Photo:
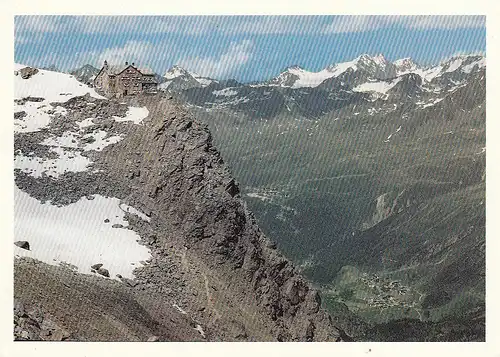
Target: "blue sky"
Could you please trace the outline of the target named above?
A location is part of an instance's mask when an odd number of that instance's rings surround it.
[[[15,16],[15,62],[40,67],[55,64],[59,69],[69,70],[87,63],[100,67],[105,58],[111,63],[134,62],[152,67],[156,72],[162,74],[175,63],[189,70],[219,79],[232,78],[242,81],[266,79],[277,74],[289,65],[299,65],[309,70],[318,71],[333,63],[347,61],[365,53],[373,55],[382,53],[390,60],[409,57],[422,64],[435,64],[456,54],[467,53],[486,53],[485,16],[162,16]]]

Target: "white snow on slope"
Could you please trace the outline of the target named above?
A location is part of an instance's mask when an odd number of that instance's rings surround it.
[[[168,81],[164,82],[160,84],[159,84],[158,88],[161,90],[165,90],[169,87],[172,82],[173,81]]]
[[[28,97],[32,97],[45,98],[40,102],[27,102],[22,105],[18,104],[14,104],[14,112],[26,111],[27,115],[20,119],[14,119],[14,132],[32,132],[37,131],[49,125],[53,115],[58,114],[66,115],[66,109],[56,106],[55,108],[49,103],[58,102],[64,102],[76,96],[81,96],[88,93],[93,97],[102,99],[106,99],[99,95],[91,88],[77,81],[73,76],[62,73],[44,70],[39,70],[39,72],[28,79],[22,79],[20,74],[14,76],[14,99],[22,99]],[[15,64],[13,68],[17,71],[28,66],[19,64]],[[53,110],[55,113],[48,113]]]
[[[46,113],[54,108],[50,105],[46,104],[42,104],[39,102],[28,102],[23,105],[14,104],[14,113],[23,111],[26,112],[26,116],[20,119],[14,119],[14,132],[33,132],[38,131],[43,128],[49,125],[52,118],[52,114]]]
[[[169,80],[171,80],[178,77],[183,75],[187,73],[187,71],[182,68],[178,66],[175,66],[173,67],[165,73],[163,77]]]
[[[397,84],[401,79],[400,77],[397,78],[391,81],[385,81],[367,82],[357,86],[357,87],[353,88],[353,91],[360,92],[372,92],[372,91],[380,93],[386,94],[388,90],[389,90]]]
[[[168,80],[171,81],[176,78],[184,76],[190,76],[194,78],[198,83],[204,87],[209,85],[214,82],[218,82],[208,78],[200,75],[194,72],[189,71],[181,67],[176,65],[166,72],[163,77]],[[164,86],[160,85],[160,88],[166,89],[170,83],[170,82]]]
[[[14,95],[16,99],[24,98],[29,96],[36,97],[43,97],[46,103],[55,102],[65,102],[70,99],[77,96],[82,96],[88,93],[95,98],[106,99],[99,95],[91,88],[79,82],[72,76],[68,74],[44,70],[39,70],[39,72],[28,79],[22,79],[20,74],[15,76],[15,90]],[[14,67],[16,71],[28,66],[17,64]]]
[[[149,110],[145,107],[129,107],[125,117],[123,117],[113,116],[114,120],[120,122],[128,121],[132,121],[136,124],[140,124],[149,114]]]
[[[95,118],[88,118],[76,123],[78,125],[80,129],[83,129],[90,126],[94,125],[93,120]]]
[[[67,172],[80,172],[87,171],[89,166],[93,162],[88,158],[80,154],[84,151],[101,151],[106,147],[123,139],[119,135],[109,136],[107,132],[102,130],[95,130],[94,132],[81,136],[81,132],[76,132],[66,131],[60,136],[55,136],[48,138],[41,142],[42,145],[51,146],[50,150],[59,156],[54,159],[43,158],[32,156],[26,156],[17,152],[14,159],[14,167],[34,177],[40,177],[44,175],[56,178]],[[82,139],[87,139],[92,136],[95,141],[91,142],[82,143]]]
[[[227,96],[225,97],[233,96],[238,94],[239,93],[231,88],[223,88],[225,89],[213,91],[212,93],[217,96]]]
[[[91,143],[87,143],[83,148],[84,151],[102,151],[106,147],[110,145],[114,144],[122,140],[122,137],[117,135],[112,136],[108,136],[108,132],[101,130],[97,130],[92,133],[84,135],[83,138],[93,137],[94,141]]]
[[[112,228],[112,224],[120,224],[126,227],[129,223],[124,220],[124,213],[119,206],[120,201],[116,198],[107,198],[97,195],[91,200],[84,198],[77,202],[63,207],[58,207],[47,203],[43,204],[15,186],[14,192],[15,202],[15,214],[14,227],[16,240],[27,240],[30,244],[30,251],[15,246],[14,253],[16,257],[30,257],[52,265],[57,265],[63,261],[77,267],[79,272],[91,274],[90,266],[101,262],[104,268],[108,269],[111,277],[119,274],[127,278],[133,278],[132,271],[143,264],[139,262],[148,260],[151,256],[149,250],[137,242],[140,237],[134,232],[128,229],[118,228]],[[109,219],[109,223],[104,223],[104,219]]]
[[[450,62],[448,66],[448,67],[445,72],[453,72],[457,70],[462,64],[463,60],[462,58],[457,58]]]
[[[30,156],[26,156],[17,152],[14,159],[14,167],[36,178],[45,175],[56,178],[65,173],[70,172],[80,172],[87,171],[89,166],[93,162],[88,158],[80,154],[84,151],[101,151],[106,147],[116,143],[123,138],[117,135],[109,136],[107,132],[102,130],[95,130],[94,132],[81,136],[81,132],[76,132],[66,131],[60,136],[53,136],[42,141],[41,144],[51,147],[51,151],[57,154],[58,158],[52,159]],[[87,139],[92,136],[95,141],[82,143],[82,139]]]
[[[195,75],[194,77],[198,83],[199,82],[203,87],[210,85],[214,81],[208,78]]]
[[[423,105],[422,108],[426,108],[434,105],[442,101],[445,98],[438,98],[434,100]]]
[[[443,67],[441,66],[437,66],[426,69],[422,70],[423,69],[416,70],[414,73],[418,74],[424,81],[429,82],[440,75],[442,72]]]
[[[77,148],[78,148],[79,144],[78,143],[79,137],[78,133],[77,133],[66,131],[59,137],[54,137],[48,138],[41,142],[42,145],[52,146],[56,147]]]
[[[67,172],[82,172],[87,170],[92,161],[86,157],[82,156],[79,151],[67,151],[60,147],[53,147],[51,150],[59,156],[55,159],[46,159],[38,157],[31,157],[20,154],[16,154],[14,160],[14,165],[15,169],[19,169],[23,172],[28,174],[36,178],[40,177],[44,174],[51,177],[56,178]]]
[[[486,59],[484,58],[480,58],[482,59],[473,62],[467,65],[463,66],[462,71],[462,72],[467,73],[471,73],[472,69],[477,65],[480,68],[482,68],[486,66]]]
[[[325,69],[321,71],[317,72],[310,72],[305,70],[301,68],[292,68],[288,70],[291,74],[298,76],[298,78],[293,85],[292,88],[313,87],[317,86],[327,79],[335,76],[335,74]]]
[[[420,67],[410,58],[409,57],[405,58],[399,59],[393,62],[393,64],[396,68],[396,72],[398,76],[405,74],[410,73],[417,71]]]

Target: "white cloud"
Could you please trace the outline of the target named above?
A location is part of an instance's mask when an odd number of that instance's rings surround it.
[[[15,16],[15,31],[19,33],[24,32],[44,33],[49,32],[55,32],[60,29],[57,22],[57,17],[51,16]]]
[[[190,57],[178,60],[178,64],[187,69],[198,73],[204,76],[212,76],[218,78],[232,74],[246,64],[252,57],[253,42],[249,40],[244,40],[239,42],[232,42],[226,52],[218,56],[201,58],[197,57]]]
[[[449,29],[485,27],[485,16],[463,16],[419,15],[417,16],[338,16],[328,25],[323,29],[323,33],[345,33],[371,31],[392,26],[399,26],[410,29]]]
[[[330,24],[324,25],[324,20],[329,17],[317,16],[246,16],[242,17],[232,16],[16,16],[15,21],[16,33],[28,32],[35,33],[60,32],[69,33],[73,32],[117,34],[132,33],[150,34],[163,33],[176,33],[192,35],[201,35],[209,32],[213,32],[232,34],[236,33],[257,34],[310,33],[343,33],[368,31],[395,25],[416,29],[437,28],[451,29],[485,27],[485,16],[444,16],[438,15],[420,16],[351,16],[332,16]]]
[[[187,17],[183,16],[169,16],[165,17],[153,16],[17,16],[15,22],[15,29],[17,33],[70,33],[74,32],[96,34],[115,34],[136,33],[145,34],[168,33],[201,34],[208,30],[215,20],[213,18],[196,16]]]
[[[147,42],[135,41],[128,41],[125,45],[116,47],[108,48],[101,52],[98,57],[98,64],[102,64],[106,60],[111,64],[120,64],[126,61],[132,62],[136,62],[140,63],[149,60],[154,49],[153,45]]]
[[[341,16],[330,24],[325,27],[323,31],[325,33],[343,33],[360,32],[377,29],[387,24],[384,18],[378,18],[375,16]]]
[[[472,28],[485,27],[485,16],[446,16],[436,15],[434,16],[412,16],[404,17],[401,22],[408,28],[428,29],[435,28],[449,29],[466,28]]]

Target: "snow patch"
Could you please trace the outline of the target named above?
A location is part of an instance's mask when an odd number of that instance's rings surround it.
[[[63,133],[61,137],[56,137],[48,138],[41,142],[41,145],[53,146],[55,147],[78,148],[79,144],[78,145],[79,135],[80,134],[68,131]]]
[[[399,77],[391,81],[385,81],[367,82],[357,86],[357,87],[353,88],[353,91],[360,92],[376,92],[380,93],[385,94],[401,80],[401,78]]]
[[[453,72],[457,70],[462,64],[463,63],[463,59],[461,58],[456,58],[448,64],[448,68],[444,71],[447,72]]]
[[[20,74],[14,76],[14,99],[21,100],[28,97],[35,97],[44,99],[40,102],[27,101],[24,105],[15,103],[14,108],[14,112],[18,112],[22,111],[26,112],[26,116],[18,119],[14,119],[14,132],[33,132],[41,130],[49,125],[54,115],[66,115],[66,109],[60,106],[54,106],[50,103],[63,103],[74,97],[89,94],[96,99],[106,99],[99,95],[91,88],[79,82],[72,76],[62,73],[44,70],[39,70],[38,73],[27,79],[22,79]],[[14,67],[16,71],[26,67],[25,65],[15,64]]]
[[[187,312],[181,308],[181,307],[176,304],[171,305],[178,310],[181,314],[187,315]]]
[[[194,329],[198,331],[203,338],[207,337],[206,336],[204,331],[201,326],[202,325],[197,324],[195,328]]]
[[[14,77],[15,88],[14,93],[14,98],[19,99],[30,97],[41,97],[45,99],[44,103],[59,102],[65,102],[74,97],[78,96],[82,96],[88,93],[95,98],[106,99],[99,95],[91,88],[79,82],[72,76],[68,74],[39,69],[38,73],[27,79],[22,79],[20,74]],[[17,71],[28,66],[15,64],[14,68]]]
[[[424,108],[432,106],[442,101],[445,98],[440,98],[433,100],[433,101],[423,105],[422,108]]]
[[[25,156],[21,154],[17,154],[14,159],[14,165],[15,169],[19,169],[23,172],[28,174],[33,177],[37,178],[45,175],[56,178],[67,172],[82,172],[87,170],[92,161],[86,157],[82,156],[79,151],[67,151],[60,147],[54,147],[50,150],[54,152],[59,156],[55,159],[48,159],[37,157],[33,157]]]
[[[92,133],[84,135],[83,138],[89,138],[91,137],[95,140],[91,143],[87,143],[83,148],[84,151],[102,151],[106,147],[110,145],[114,144],[122,140],[122,137],[117,135],[108,137],[108,132],[101,130],[99,130]]]
[[[14,253],[16,257],[30,257],[52,265],[57,265],[64,262],[76,266],[79,272],[90,274],[92,264],[102,263],[104,268],[108,269],[111,276],[119,274],[127,278],[133,278],[133,270],[151,257],[149,250],[136,241],[140,238],[133,230],[118,228],[112,228],[112,224],[120,224],[125,227],[129,224],[124,219],[124,213],[119,206],[120,201],[116,198],[108,198],[95,194],[93,201],[83,197],[78,202],[62,207],[58,207],[47,203],[43,204],[22,191],[16,186],[14,190],[15,204],[15,215],[14,226],[16,238],[30,241],[30,251],[15,246]],[[109,219],[109,223],[104,223],[105,219]]]
[[[463,67],[461,71],[468,74],[471,73],[475,66],[477,66],[480,68],[482,68],[486,66],[486,59],[484,58],[480,58],[482,59],[473,62],[467,65],[463,66]]]
[[[23,111],[27,114],[22,118],[18,119],[14,119],[14,132],[21,133],[35,132],[40,130],[48,126],[52,119],[53,114],[48,114],[49,111],[53,110],[53,107],[49,104],[42,105],[38,102],[27,102],[23,105],[14,104],[14,113]]]
[[[230,88],[225,88],[225,89],[213,91],[212,93],[217,96],[227,96],[225,97],[233,96],[238,94],[238,92]]]
[[[93,120],[95,118],[88,118],[76,123],[80,129],[83,129],[90,126],[94,125]]]
[[[335,76],[335,74],[326,69],[318,72],[310,72],[305,70],[301,68],[292,68],[287,71],[290,73],[297,76],[298,78],[293,84],[292,88],[315,87],[321,84],[325,80]]]
[[[173,81],[166,81],[166,82],[159,84],[158,88],[161,90],[165,90],[169,87],[172,82]]]
[[[136,124],[140,124],[144,118],[145,119],[149,114],[149,110],[145,107],[129,107],[125,117],[112,116],[117,122],[132,121]]]

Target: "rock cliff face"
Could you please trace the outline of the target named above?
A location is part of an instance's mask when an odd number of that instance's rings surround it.
[[[97,118],[91,130],[104,129],[124,137],[119,142],[85,154],[93,160],[93,170],[75,173],[67,172],[56,179],[46,176],[35,178],[23,172],[16,172],[16,183],[19,188],[41,201],[51,200],[52,204],[68,204],[96,194],[117,198],[143,212],[149,217],[147,221],[128,215],[129,228],[139,233],[143,244],[149,248],[152,256],[149,263],[135,270],[135,280],[122,278],[120,282],[99,278],[100,284],[109,284],[110,291],[117,289],[135,304],[141,305],[154,321],[147,322],[147,333],[132,333],[136,341],[157,333],[160,339],[168,339],[164,319],[158,317],[158,303],[174,307],[205,340],[220,341],[341,341],[350,339],[343,331],[335,326],[331,318],[322,308],[319,294],[277,250],[275,246],[261,231],[239,195],[239,189],[214,146],[208,129],[185,111],[170,97],[158,96],[131,99],[129,104],[77,96],[61,104],[67,113],[55,119],[48,129],[36,133],[16,134],[16,152],[46,154],[40,143],[48,133],[59,135],[75,126],[76,121],[91,117]],[[125,105],[146,106],[150,114],[140,125],[106,119],[112,115],[124,115]],[[20,301],[30,300],[30,285],[36,284],[36,273],[19,273],[24,279],[16,279],[16,294]],[[78,325],[73,324],[72,334],[88,340],[96,339],[94,334],[85,334]],[[17,260],[17,271],[40,269],[35,265]],[[127,339],[123,336],[110,334],[100,334],[98,340]],[[44,304],[49,314],[58,311],[63,304]],[[174,340],[193,340],[193,336],[186,332]],[[82,280],[81,284],[94,285],[93,279],[73,278]],[[70,292],[50,297],[57,300]],[[94,296],[98,300],[107,296],[102,293]],[[78,315],[72,307],[61,307]],[[120,321],[120,314],[115,312],[114,319]],[[40,291],[39,301],[44,299],[44,292]],[[123,324],[130,327],[130,317]],[[170,307],[162,312],[169,316]]]
[[[158,255],[157,263],[149,266],[143,270],[141,275],[157,278],[159,285],[164,277],[159,273],[162,265],[161,252],[170,246],[181,252],[183,264],[187,267],[187,285],[201,295],[206,295],[211,316],[226,325],[242,325],[250,336],[259,331],[270,339],[308,341],[340,340],[340,333],[333,325],[329,317],[322,309],[319,295],[297,272],[290,262],[277,252],[274,245],[263,234],[240,198],[237,185],[224,165],[221,157],[212,144],[212,138],[208,129],[182,110],[171,100],[154,98],[145,101],[151,114],[144,126],[136,126],[123,141],[109,148],[102,156],[101,166],[108,172],[111,181],[118,182],[131,192],[127,198],[131,205],[151,214],[155,227],[150,238]],[[259,316],[258,321],[252,322],[252,316]]]

